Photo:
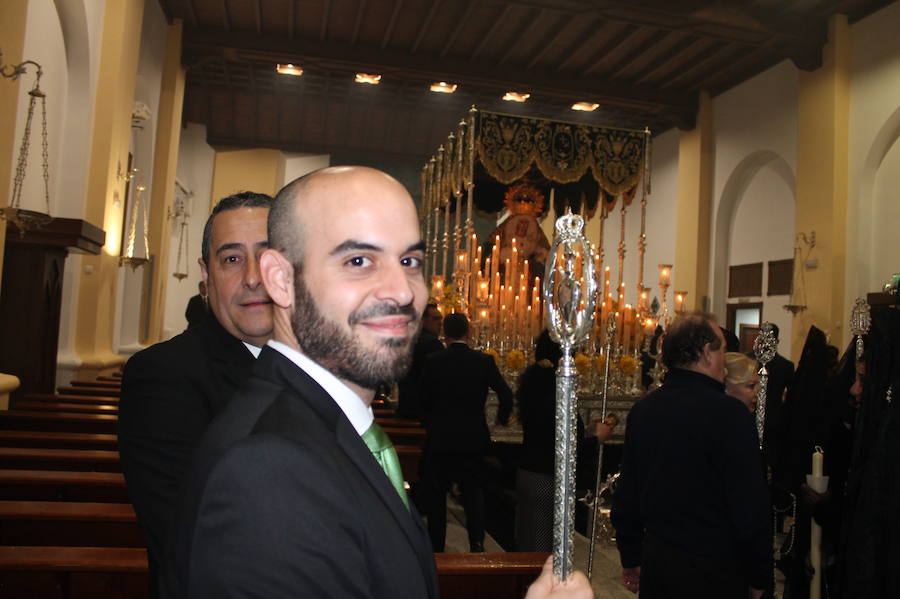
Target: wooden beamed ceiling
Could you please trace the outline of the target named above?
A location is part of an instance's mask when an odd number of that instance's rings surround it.
[[[890,3],[884,0],[592,0],[159,0],[167,16],[184,20],[183,62],[187,68],[185,119],[206,124],[211,144],[250,147],[275,147],[291,151],[336,153],[342,156],[393,156],[424,159],[443,141],[471,105],[504,112],[626,128],[649,128],[653,131],[693,128],[700,91],[718,94],[786,59],[804,71],[819,68],[830,16],[840,13],[855,21]],[[302,77],[281,76],[274,71],[275,63],[293,63],[305,69]],[[455,94],[430,93],[427,87],[436,80],[459,84]],[[383,75],[380,86],[353,83],[355,72]],[[532,94],[525,104],[501,101],[506,91]],[[600,103],[600,109],[589,113],[572,111],[571,104],[584,101]]]

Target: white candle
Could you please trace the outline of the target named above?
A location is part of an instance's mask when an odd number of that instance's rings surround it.
[[[824,454],[821,450],[815,450],[812,455],[812,475],[815,477],[819,477],[823,476],[823,466]]]

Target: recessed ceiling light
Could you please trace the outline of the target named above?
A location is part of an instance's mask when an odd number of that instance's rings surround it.
[[[443,93],[451,93],[455,92],[458,86],[454,84],[441,81],[434,83],[430,86],[430,90],[434,92]]]
[[[380,83],[382,76],[379,74],[374,74],[356,73],[355,78],[356,83],[376,85]]]
[[[296,76],[300,76],[304,73],[302,67],[292,64],[283,64],[279,63],[276,67],[276,71],[281,74],[288,75]]]
[[[582,111],[586,111],[588,112],[596,110],[600,105],[596,103],[583,102],[579,102],[572,105],[571,108],[573,110]]]
[[[519,93],[509,91],[511,92],[506,92],[502,99],[506,101],[520,102],[525,102],[531,95],[527,93]]]

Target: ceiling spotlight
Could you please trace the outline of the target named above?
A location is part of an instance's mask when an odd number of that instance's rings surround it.
[[[379,74],[374,74],[356,73],[355,78],[356,83],[376,85],[380,83],[382,76]]]
[[[600,105],[596,103],[583,102],[579,102],[572,105],[571,108],[573,110],[590,112],[596,110]]]
[[[303,69],[299,66],[292,64],[283,64],[279,63],[276,67],[276,71],[281,74],[288,75],[297,76],[301,76],[303,73]]]
[[[451,93],[455,92],[457,88],[457,84],[453,84],[441,81],[434,83],[429,87],[432,92],[445,93]]]
[[[526,101],[531,95],[527,93],[519,93],[509,91],[511,92],[506,92],[502,99],[506,101],[518,102],[521,103]]]

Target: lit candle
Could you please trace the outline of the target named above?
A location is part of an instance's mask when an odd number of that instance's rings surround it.
[[[660,278],[660,283],[659,283],[661,287],[667,287],[670,285],[670,281],[671,271],[672,265],[664,264],[659,264]]]
[[[685,309],[687,292],[685,291],[677,291],[675,297],[675,309],[676,313],[683,313]]]

